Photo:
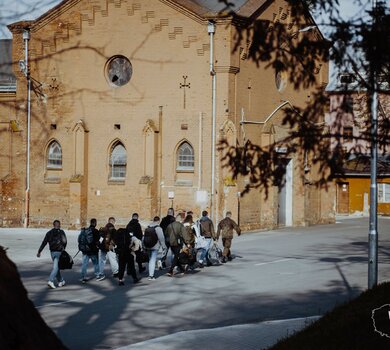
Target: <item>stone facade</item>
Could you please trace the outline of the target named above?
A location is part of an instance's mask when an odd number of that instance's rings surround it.
[[[202,209],[210,209],[212,153],[212,79],[210,75],[210,36],[208,32],[208,12],[191,1],[139,0],[70,0],[62,3],[35,21],[14,23],[8,27],[13,31],[14,63],[24,58],[22,31],[27,27],[30,31],[30,68],[34,89],[31,106],[31,177],[29,224],[33,226],[46,226],[56,217],[67,227],[79,227],[95,216],[101,225],[111,216],[115,216],[119,225],[127,223],[132,212],[138,212],[143,219],[150,219],[155,215],[164,215],[171,204],[177,211],[193,210],[198,216]],[[264,119],[279,105],[282,98],[298,105],[304,105],[310,91],[296,91],[289,85],[281,93],[275,86],[275,71],[257,65],[245,58],[245,48],[233,50],[237,27],[230,19],[216,17],[214,43],[216,83],[216,140],[227,139],[232,146],[243,141],[244,135],[254,143],[266,144],[281,137],[281,114],[276,113],[270,122]],[[254,190],[243,197],[237,197],[249,179],[243,178],[233,181],[228,169],[222,166],[220,153],[216,151],[215,192],[212,216],[218,222],[229,209],[244,228],[271,228],[283,224],[278,219],[279,195],[278,188],[272,188],[267,198],[262,191]],[[15,115],[23,130],[12,142],[13,173],[10,180],[2,185],[2,215],[4,225],[20,225],[26,214],[24,210],[26,129],[26,79],[15,64],[14,70],[18,80]],[[316,188],[303,179],[309,176],[317,177],[314,168],[309,175],[304,170],[303,154],[298,152],[291,163],[290,218],[286,225],[301,225],[334,221],[334,192]],[[269,1],[246,1],[241,10],[249,14],[257,13],[260,18],[273,20],[288,10],[285,0]],[[254,125],[239,126],[243,110],[247,119],[265,122],[261,127]],[[318,75],[318,84],[326,85],[327,69],[325,63]],[[59,145],[62,159],[60,165],[56,160],[55,145]],[[17,204],[11,213],[7,197]],[[186,146],[190,157],[178,160],[178,153],[186,157]],[[130,81],[122,86],[117,86],[128,77],[132,73]],[[113,167],[113,151],[117,164]]]

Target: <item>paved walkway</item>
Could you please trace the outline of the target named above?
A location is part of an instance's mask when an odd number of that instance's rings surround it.
[[[282,338],[290,336],[293,333],[302,329],[319,318],[319,315],[306,318],[298,318],[286,320],[274,321],[268,321],[259,323],[239,325],[209,329],[185,331],[145,341],[128,346],[119,348],[116,350],[177,350],[181,349],[192,350],[204,349],[223,350],[260,350],[265,349],[273,345]]]
[[[0,229],[0,244],[9,248],[7,254],[16,263],[30,298],[35,304],[44,319],[69,348],[73,350],[86,349],[120,349],[165,350],[186,349],[260,350],[268,348],[280,340],[303,328],[314,319],[312,315],[322,315],[337,305],[358,295],[367,286],[367,242],[368,222],[366,218],[338,218],[336,224],[301,228],[289,228],[242,235],[234,239],[234,249],[237,259],[225,265],[197,270],[189,276],[171,279],[158,273],[157,280],[149,283],[146,277],[137,287],[128,282],[124,288],[119,288],[115,280],[108,278],[101,282],[92,281],[84,286],[78,281],[80,270],[80,256],[73,271],[64,271],[67,287],[54,290],[47,289],[46,281],[51,265],[51,259],[47,247],[39,260],[36,253],[47,229]],[[390,280],[390,218],[379,218],[379,281]],[[68,250],[73,256],[77,251],[77,231],[66,231],[68,238]],[[176,299],[180,293],[180,302]]]

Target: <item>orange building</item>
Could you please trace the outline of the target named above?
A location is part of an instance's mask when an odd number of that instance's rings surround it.
[[[360,156],[344,163],[344,176],[339,176],[336,181],[337,187],[336,197],[337,199],[337,213],[342,214],[357,214],[368,215],[370,202],[370,158],[367,156]],[[378,215],[390,215],[390,161],[385,157],[380,157],[378,161],[378,174],[377,178],[378,184]]]

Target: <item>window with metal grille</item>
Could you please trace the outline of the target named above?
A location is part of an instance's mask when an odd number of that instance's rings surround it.
[[[127,153],[125,147],[120,143],[116,143],[112,148],[111,154],[110,157],[110,179],[119,179],[124,180],[126,176],[127,158]]]
[[[47,168],[55,169],[59,169],[62,168],[62,150],[60,144],[56,141],[52,141],[49,146],[48,148],[47,155]]]
[[[192,171],[194,170],[194,151],[192,147],[189,143],[185,142],[184,142],[179,146],[177,154],[177,170]]]

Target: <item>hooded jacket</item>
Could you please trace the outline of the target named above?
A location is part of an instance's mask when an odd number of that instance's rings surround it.
[[[138,219],[131,219],[131,220],[126,227],[126,229],[128,233],[132,233],[134,236],[140,240],[142,240],[143,236],[142,229]]]

